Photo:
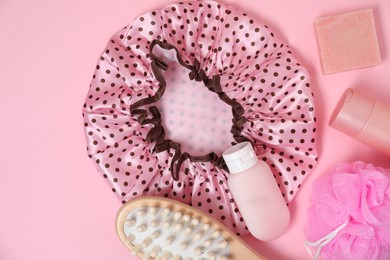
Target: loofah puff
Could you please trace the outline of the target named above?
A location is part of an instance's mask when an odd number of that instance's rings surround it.
[[[320,255],[321,259],[357,259],[390,259],[390,171],[359,161],[353,163],[343,163],[338,165],[327,174],[318,179],[313,185],[313,193],[311,199],[311,206],[308,213],[308,221],[305,230],[308,241],[327,241],[320,244],[321,251]]]

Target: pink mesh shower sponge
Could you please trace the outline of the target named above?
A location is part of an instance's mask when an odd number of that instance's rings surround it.
[[[338,165],[327,174],[318,179],[313,185],[313,193],[311,199],[311,206],[308,213],[308,221],[305,230],[308,241],[318,243],[308,243],[312,246],[318,246],[318,250],[322,250],[320,255],[322,259],[390,259],[390,171],[359,161],[352,163],[343,163]]]

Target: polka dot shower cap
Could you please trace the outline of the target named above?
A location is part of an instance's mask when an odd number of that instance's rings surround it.
[[[287,204],[292,201],[304,179],[316,163],[317,157],[315,136],[316,128],[312,90],[306,69],[299,64],[287,45],[280,41],[267,26],[232,6],[212,1],[192,1],[172,4],[160,9],[146,13],[134,19],[133,23],[123,28],[110,39],[98,62],[83,110],[84,121],[89,155],[103,176],[123,203],[134,198],[145,195],[169,197],[196,207],[209,214],[239,234],[247,233],[246,227],[227,185],[228,170],[221,156],[223,151],[233,144],[244,141],[251,142],[259,158],[269,164]]]

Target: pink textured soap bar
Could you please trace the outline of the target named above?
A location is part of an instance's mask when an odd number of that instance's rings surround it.
[[[322,67],[323,73],[328,74],[356,69],[374,66],[380,64],[381,60],[375,26],[375,23],[372,8],[333,16],[318,18],[315,22],[315,28],[318,46]]]

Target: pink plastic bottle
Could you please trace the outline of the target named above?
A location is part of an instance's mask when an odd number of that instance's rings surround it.
[[[350,136],[387,154],[390,155],[390,107],[380,102],[356,92],[351,89],[347,89],[336,106],[330,120],[330,126],[345,133]]]
[[[289,225],[290,217],[289,210],[273,175],[268,165],[263,161],[259,161],[250,143],[244,142],[231,147],[223,153],[223,157],[230,171],[228,179],[228,185],[231,192],[250,233],[259,240],[268,241],[276,238],[283,234]]]

